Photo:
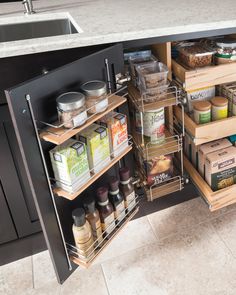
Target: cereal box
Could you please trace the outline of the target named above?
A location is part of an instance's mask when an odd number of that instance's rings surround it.
[[[108,129],[111,153],[115,156],[119,155],[128,145],[128,138],[127,121],[127,117],[123,114],[112,112],[114,113],[110,113],[102,118],[99,122],[100,124]]]
[[[217,191],[218,190],[227,187],[236,183],[236,147],[232,146],[231,147],[225,148],[209,154],[206,156],[205,169],[205,178],[207,182],[211,187],[213,191]]]
[[[210,153],[214,152],[218,150],[232,146],[232,145],[228,139],[219,139],[221,140],[216,140],[209,143],[203,144],[200,146],[198,154],[198,170],[201,176],[204,177],[205,177],[205,162],[206,156]]]
[[[109,142],[108,129],[104,127],[94,123],[95,124],[92,124],[87,128],[82,131],[76,136],[78,140],[82,141],[83,142],[87,145],[87,150],[90,169],[95,173],[99,172],[102,168],[108,164],[110,160],[110,149]]]
[[[74,192],[75,191],[90,178],[89,166],[88,161],[86,147],[84,143],[71,139],[62,144],[53,148],[50,152],[50,157],[54,173],[55,179],[58,180],[57,183],[58,186],[70,192]]]

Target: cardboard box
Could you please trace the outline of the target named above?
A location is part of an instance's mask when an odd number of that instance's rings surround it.
[[[207,182],[211,187],[213,191],[217,191],[218,190],[227,187],[236,183],[236,147],[232,146],[231,147],[225,148],[209,154],[206,156],[205,169],[205,178]]]
[[[50,157],[54,173],[55,179],[59,181],[57,181],[57,185],[63,189],[70,192],[74,192],[90,178],[89,164],[88,162],[86,146],[84,143],[71,139],[62,144],[53,148],[50,152]]]
[[[90,170],[94,173],[98,172],[107,165],[110,161],[110,149],[109,142],[108,129],[104,127],[97,124],[91,124],[90,126],[79,133],[76,137],[78,140],[83,142],[86,144]]]
[[[111,112],[102,118],[99,122],[100,125],[106,127],[108,130],[109,136],[110,148],[111,152],[114,157],[119,155],[128,145],[128,138],[127,117],[123,114],[122,114],[115,112]]]
[[[187,91],[186,94],[187,100],[188,112],[192,112],[193,110],[193,102],[200,101],[202,101],[209,100],[215,96],[215,86],[211,86],[209,87],[205,87],[200,89],[190,90],[192,91]]]
[[[205,176],[205,161],[206,157],[208,154],[216,151],[222,149],[232,146],[232,144],[229,140],[225,138],[225,139],[216,140],[205,144],[202,144],[199,149],[198,156],[198,170],[200,174],[204,179]]]

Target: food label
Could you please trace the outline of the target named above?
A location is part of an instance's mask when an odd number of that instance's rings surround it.
[[[87,119],[87,112],[85,111],[79,114],[73,118],[73,126],[75,127],[83,125],[86,121]]]
[[[213,108],[212,110],[213,120],[218,120],[223,119],[227,117],[227,108],[221,109],[217,109]]]
[[[94,239],[95,242],[96,240],[99,244],[102,240],[102,229],[100,219],[92,226],[92,231]]]
[[[115,212],[114,210],[115,218],[119,221],[120,221],[124,219],[125,215],[125,205],[123,200],[116,208]]]
[[[111,213],[108,217],[107,216],[101,224],[102,228],[102,231],[107,233],[108,234],[112,233],[112,231],[113,231],[115,227],[115,222],[114,222],[115,220],[113,212],[112,215]]]
[[[211,121],[211,113],[209,112],[205,112],[207,113],[199,113],[199,124],[202,124],[207,123]]]
[[[127,196],[126,195],[125,206],[126,208],[130,207],[132,208],[136,202],[135,197],[135,192],[133,191],[132,193]]]
[[[100,112],[104,111],[107,107],[108,103],[108,99],[106,98],[96,104],[95,106],[96,108],[96,112]]]
[[[211,187],[213,191],[219,190],[232,185],[236,183],[236,167],[219,172],[215,173],[211,175]]]
[[[164,118],[164,108],[162,108],[158,110],[153,112],[147,112],[143,113],[143,132],[145,136],[150,137],[148,138],[152,141],[150,142],[163,142],[164,138],[165,121]]]

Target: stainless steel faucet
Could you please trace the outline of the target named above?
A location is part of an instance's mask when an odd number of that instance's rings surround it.
[[[24,5],[25,10],[25,14],[31,15],[29,14],[34,14],[35,12],[33,8],[33,5],[32,0],[22,0],[22,4]]]

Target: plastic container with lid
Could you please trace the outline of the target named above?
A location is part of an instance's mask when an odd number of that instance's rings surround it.
[[[228,117],[228,99],[224,97],[217,96],[211,99],[212,107],[212,120],[214,121],[223,119]]]
[[[209,123],[211,120],[211,103],[207,101],[197,101],[193,103],[193,115],[195,123],[200,124]]]
[[[137,69],[139,66],[150,65],[157,62],[157,59],[152,55],[144,55],[140,56],[132,56],[129,58],[130,70],[131,78],[133,82],[133,83],[136,87],[138,83],[138,76]]]
[[[87,113],[85,103],[85,97],[82,93],[78,92],[68,92],[62,94],[56,99],[58,114],[59,119],[60,123],[64,123],[63,127],[67,128],[71,128],[80,126],[84,124],[87,120]]]
[[[100,113],[106,110],[108,106],[107,89],[106,83],[103,81],[96,80],[92,81],[89,81],[81,85],[81,89],[84,94],[85,94],[86,98],[86,105],[88,113],[91,114]]]
[[[149,103],[155,102],[166,99],[167,98],[169,83],[166,83],[168,84],[159,87],[147,89],[146,90],[142,90],[140,91],[142,95],[144,102]]]
[[[140,88],[144,90],[155,88],[162,86],[167,85],[168,81],[167,77],[168,73],[168,69],[166,65],[160,62],[152,62],[154,63],[143,65],[137,66],[137,70]]]
[[[236,40],[232,39],[221,39],[216,42],[216,46],[215,63],[218,64],[222,64],[236,62]]]
[[[206,49],[203,44],[199,43],[191,42],[178,47],[179,55],[179,60],[187,66],[191,68],[195,68],[209,66],[213,63],[212,62],[214,51],[212,50]]]

